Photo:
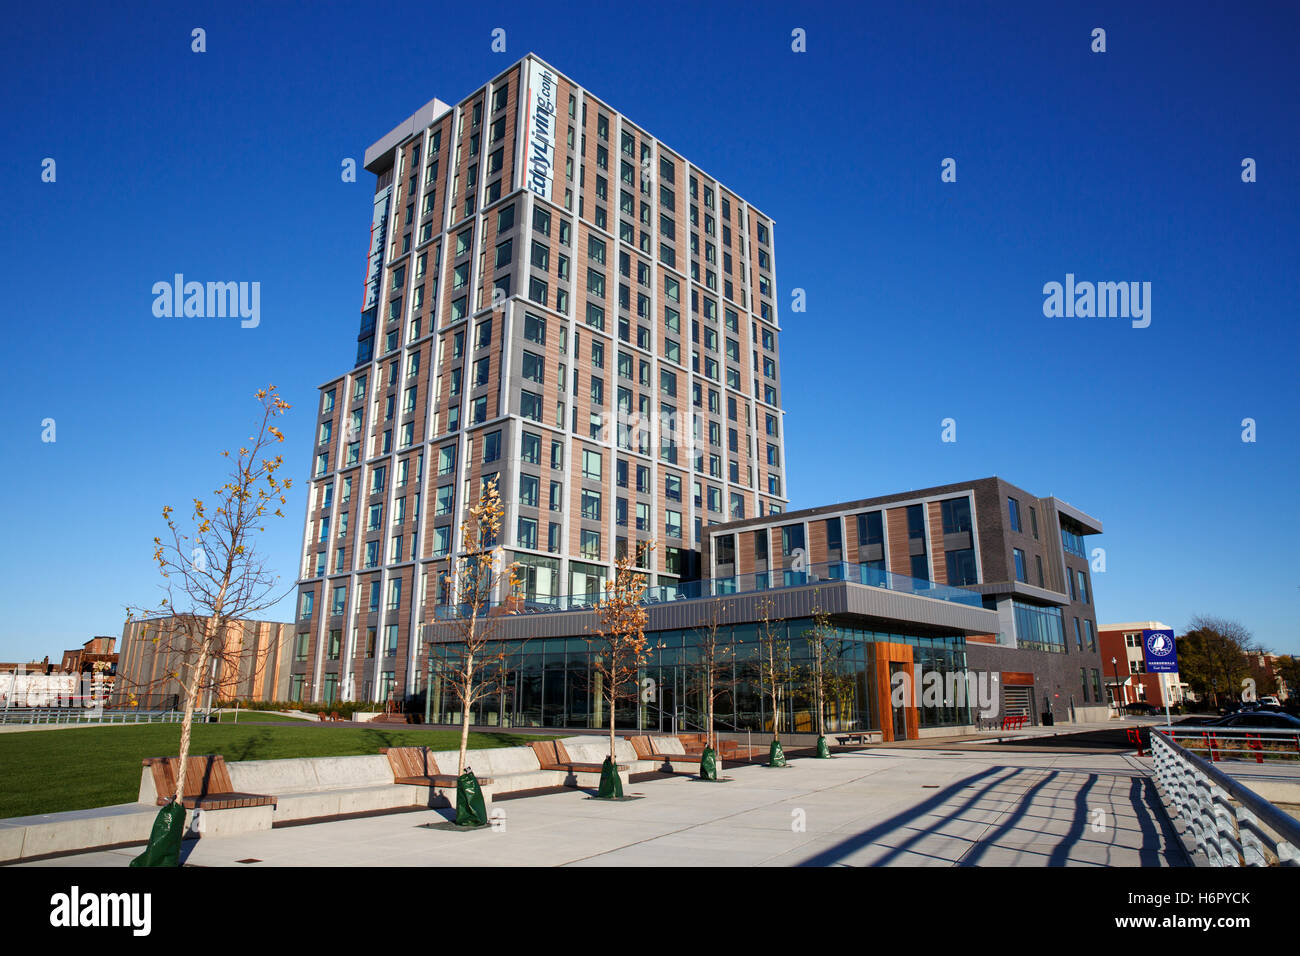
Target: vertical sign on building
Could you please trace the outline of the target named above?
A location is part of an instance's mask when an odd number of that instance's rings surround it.
[[[375,195],[363,306],[364,312],[377,306],[384,253],[389,197],[392,191],[391,184]]]
[[[369,362],[372,358],[385,250],[388,218],[389,198],[393,190],[391,184],[375,195],[365,287],[356,361],[357,366]]]
[[[550,69],[530,59],[528,63],[527,96],[527,136],[524,173],[526,187],[545,199],[551,200],[555,165],[556,77]]]

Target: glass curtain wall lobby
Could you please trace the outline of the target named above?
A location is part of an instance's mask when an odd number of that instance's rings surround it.
[[[607,729],[606,708],[591,662],[597,647],[582,636],[538,638],[525,642],[507,640],[505,691],[479,702],[470,720],[479,726]],[[965,641],[961,634],[923,635],[868,630],[849,621],[834,621],[823,673],[827,676],[826,723],[827,732],[876,729],[894,718],[880,709],[889,707],[889,688],[877,688],[877,644],[910,644],[915,665],[923,672],[951,673],[966,669]],[[699,629],[646,631],[649,656],[641,675],[639,700],[621,702],[616,717],[617,730],[671,733],[704,729],[705,699]],[[760,668],[759,623],[740,623],[719,628],[720,662],[725,665],[715,709],[716,730],[772,732],[771,701]],[[815,733],[812,654],[806,634],[813,620],[805,618],[782,621],[773,626],[789,651],[791,678],[781,686],[781,733]],[[428,707],[433,723],[457,724],[461,718],[458,702],[439,661],[439,644],[433,643],[419,662],[415,695],[406,703],[411,711],[424,713],[426,680],[432,660]],[[917,708],[920,728],[968,725],[973,722],[970,707],[945,704]]]

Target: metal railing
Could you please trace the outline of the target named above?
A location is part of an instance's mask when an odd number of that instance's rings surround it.
[[[1168,737],[1165,731],[1153,728],[1150,735],[1157,787],[1169,816],[1183,825],[1183,837],[1211,866],[1224,867],[1249,866],[1300,866],[1300,822],[1194,753]]]
[[[949,586],[848,562],[828,562],[810,565],[802,571],[778,570],[648,587],[641,603],[649,606],[679,601],[732,596],[796,588],[843,581],[976,607],[983,607],[981,594],[965,588]],[[547,596],[532,595],[504,601],[493,601],[479,610],[482,615],[495,615],[503,612],[527,614],[597,609],[604,596],[594,591],[586,594]],[[440,605],[434,608],[435,620],[452,620],[467,617],[472,609],[467,605]]]
[[[184,712],[173,710],[119,710],[72,707],[13,707],[0,709],[0,724],[50,724],[55,725],[78,724],[181,722]],[[195,711],[195,720],[207,720],[206,712]]]
[[[1188,726],[1173,725],[1164,727],[1161,731],[1190,751],[1207,754],[1212,763],[1227,760],[1250,760],[1260,764],[1270,760],[1300,760],[1300,730],[1282,730],[1275,728]]]

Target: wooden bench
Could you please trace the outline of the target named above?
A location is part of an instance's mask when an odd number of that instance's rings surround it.
[[[681,742],[686,755],[694,758],[698,761],[708,745],[708,735],[703,733],[683,733],[675,736]],[[736,741],[719,739],[716,745],[715,750],[719,756],[725,759],[735,755],[739,746]]]
[[[858,732],[860,733],[852,733],[836,735],[835,738],[840,746],[846,746],[851,743],[862,745],[869,742],[870,734]]]
[[[603,764],[589,763],[581,763],[572,761],[563,743],[559,741],[535,741],[530,744],[539,761],[541,770],[557,770],[569,773],[600,773],[603,768]]]
[[[453,774],[442,773],[431,751],[427,747],[419,746],[382,748],[380,752],[386,755],[393,771],[395,784],[450,788],[458,786],[458,777]],[[494,782],[489,778],[478,778],[481,785]]]
[[[694,754],[666,754],[657,752],[654,743],[649,735],[637,735],[624,738],[631,743],[639,760],[653,761],[662,765],[666,763],[670,766],[674,763],[687,763],[698,767],[703,752]]]
[[[187,809],[218,810],[276,805],[277,797],[270,795],[241,793],[234,790],[223,756],[219,755],[188,756],[185,765],[181,804]],[[166,805],[175,793],[180,760],[177,756],[162,758],[145,758],[142,765],[152,770],[158,806]]]

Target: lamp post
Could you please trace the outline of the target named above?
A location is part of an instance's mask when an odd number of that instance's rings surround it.
[[[1117,658],[1113,656],[1111,660],[1115,681],[1115,691],[1118,696],[1120,690],[1120,686],[1117,668]],[[1116,699],[1117,711],[1119,711],[1119,701]]]

